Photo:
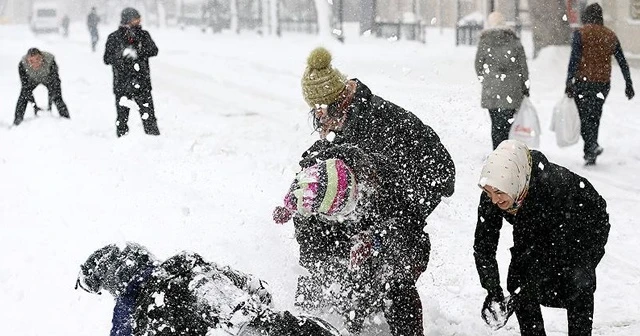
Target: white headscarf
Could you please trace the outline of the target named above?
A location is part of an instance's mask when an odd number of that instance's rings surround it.
[[[531,173],[531,165],[530,152],[528,148],[524,143],[514,140],[505,140],[488,156],[482,169],[479,185],[482,188],[487,185],[491,186],[507,194],[516,202],[527,191]]]

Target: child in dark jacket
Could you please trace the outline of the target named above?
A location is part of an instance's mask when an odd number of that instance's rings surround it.
[[[354,334],[361,332],[366,316],[383,311],[393,336],[423,335],[422,305],[415,284],[419,276],[426,270],[430,251],[429,235],[423,231],[424,220],[421,208],[407,196],[410,189],[397,166],[381,154],[368,154],[354,146],[340,144],[308,155],[301,164],[305,168],[298,174],[285,198],[283,207],[276,207],[273,220],[282,224],[293,217],[297,240],[300,246],[300,264],[310,272],[309,276],[301,276],[298,282],[297,305],[313,315],[336,313],[344,319],[346,331]]]
[[[159,261],[143,247],[134,243],[127,243],[123,249],[112,243],[92,253],[82,267],[75,285],[90,293],[101,293],[104,289],[116,298],[110,336],[203,336],[207,335],[266,336],[337,336],[336,332],[328,323],[312,317],[297,317],[287,312],[278,312],[272,309],[271,296],[265,282],[253,276],[203,260],[198,254],[186,252],[176,255],[163,262]]]

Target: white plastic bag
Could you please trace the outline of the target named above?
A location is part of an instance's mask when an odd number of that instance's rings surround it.
[[[580,138],[580,119],[577,107],[574,100],[564,95],[563,97],[554,107],[551,124],[551,130],[556,133],[556,142],[559,147],[566,147],[574,144],[578,142]]]
[[[531,148],[536,148],[539,146],[539,142],[541,130],[537,113],[535,108],[529,99],[525,97],[522,102],[520,108],[515,115],[509,134],[509,139],[521,141]]]

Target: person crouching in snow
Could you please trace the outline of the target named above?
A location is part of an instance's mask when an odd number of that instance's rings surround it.
[[[294,180],[284,200],[284,206],[276,207],[273,215],[275,223],[285,223],[293,217],[297,241],[300,246],[300,264],[310,272],[308,276],[299,276],[296,305],[308,313],[321,316],[335,313],[345,321],[344,331],[354,334],[361,332],[366,318],[373,313],[383,312],[393,336],[423,336],[422,304],[415,285],[418,278],[426,269],[429,260],[430,246],[429,235],[423,231],[423,212],[406,196],[409,188],[400,169],[383,155],[366,153],[355,146],[342,145],[332,147],[316,153]]]
[[[92,253],[82,266],[75,286],[91,293],[100,293],[105,290],[116,298],[110,336],[149,336],[153,335],[180,336],[229,335],[242,336],[338,336],[337,331],[327,323],[317,318],[294,316],[288,312],[277,312],[271,308],[271,296],[265,282],[253,276],[203,260],[200,255],[185,251],[160,263],[145,247],[135,243],[128,243],[122,248],[112,243]]]
[[[515,311],[520,327],[521,335],[530,336],[546,335],[540,305],[567,309],[569,336],[591,335],[594,306],[594,292],[596,288],[596,267],[604,255],[610,227],[605,201],[588,180],[560,166],[550,162],[541,152],[528,149],[526,145],[514,140],[505,140],[487,158],[481,173],[479,185],[483,190],[479,203],[477,224],[475,233],[474,256],[482,287],[488,291],[483,308],[483,316],[486,322],[498,328],[505,324],[511,312]],[[503,218],[513,226],[513,244],[507,280],[507,289],[511,295],[510,300],[505,300],[500,283],[496,254]]]
[[[51,110],[51,105],[54,101],[58,110],[59,115],[64,118],[70,118],[67,107],[62,97],[61,88],[61,82],[55,57],[50,53],[34,48],[30,48],[27,53],[21,60],[18,67],[21,84],[21,91],[17,103],[15,113],[14,125],[18,125],[23,121],[26,108],[29,102],[34,103],[34,109],[36,116],[40,109],[35,103],[33,95],[33,91],[38,85],[42,84],[47,88],[49,97],[49,110]]]

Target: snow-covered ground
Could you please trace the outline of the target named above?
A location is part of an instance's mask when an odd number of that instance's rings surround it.
[[[474,47],[454,47],[451,32],[429,31],[426,44],[369,39],[350,39],[344,45],[304,35],[285,35],[282,39],[252,35],[205,35],[195,31],[149,29],[161,52],[150,64],[161,137],[144,136],[138,114],[130,115],[131,134],[118,140],[115,136],[115,104],[111,83],[111,69],[102,63],[103,44],[109,29],[102,26],[100,48],[95,54],[90,51],[88,31],[80,24],[73,26],[68,40],[58,36],[35,36],[24,26],[0,26],[0,323],[3,335],[48,336],[108,335],[113,301],[108,295],[94,296],[73,289],[79,266],[93,250],[112,242],[137,241],[163,259],[182,250],[194,250],[210,260],[261,276],[271,284],[277,308],[288,309],[293,306],[298,254],[292,225],[278,226],[271,221],[272,208],[280,203],[297,168],[298,155],[315,139],[299,84],[309,50],[322,43],[334,52],[334,65],[349,76],[359,78],[376,93],[412,111],[438,132],[457,164],[457,192],[434,212],[428,227],[432,240],[432,256],[428,270],[418,282],[425,309],[426,335],[491,335],[479,316],[485,293],[479,284],[471,252],[479,191],[476,185],[483,158],[491,151],[489,114],[479,107],[479,86],[473,72]],[[605,150],[594,168],[582,167],[581,143],[566,149],[558,149],[549,127],[552,108],[563,92],[569,48],[545,49],[537,60],[530,62],[532,84],[531,98],[538,110],[543,130],[541,148],[550,159],[590,179],[607,200],[611,217],[611,232],[606,254],[598,269],[594,335],[640,336],[640,283],[639,242],[640,165],[638,104],[625,100],[623,80],[615,65],[611,95],[606,103],[599,139]],[[35,120],[30,110],[23,125],[10,129],[19,88],[17,65],[20,58],[32,45],[54,53],[60,68],[63,94],[73,119],[63,120],[45,113]],[[544,309],[548,336],[566,335],[566,313],[562,310]],[[505,279],[511,228],[505,224],[499,252],[503,283]],[[518,335],[516,319],[494,335]],[[632,77],[640,82],[640,72],[633,70]]]

